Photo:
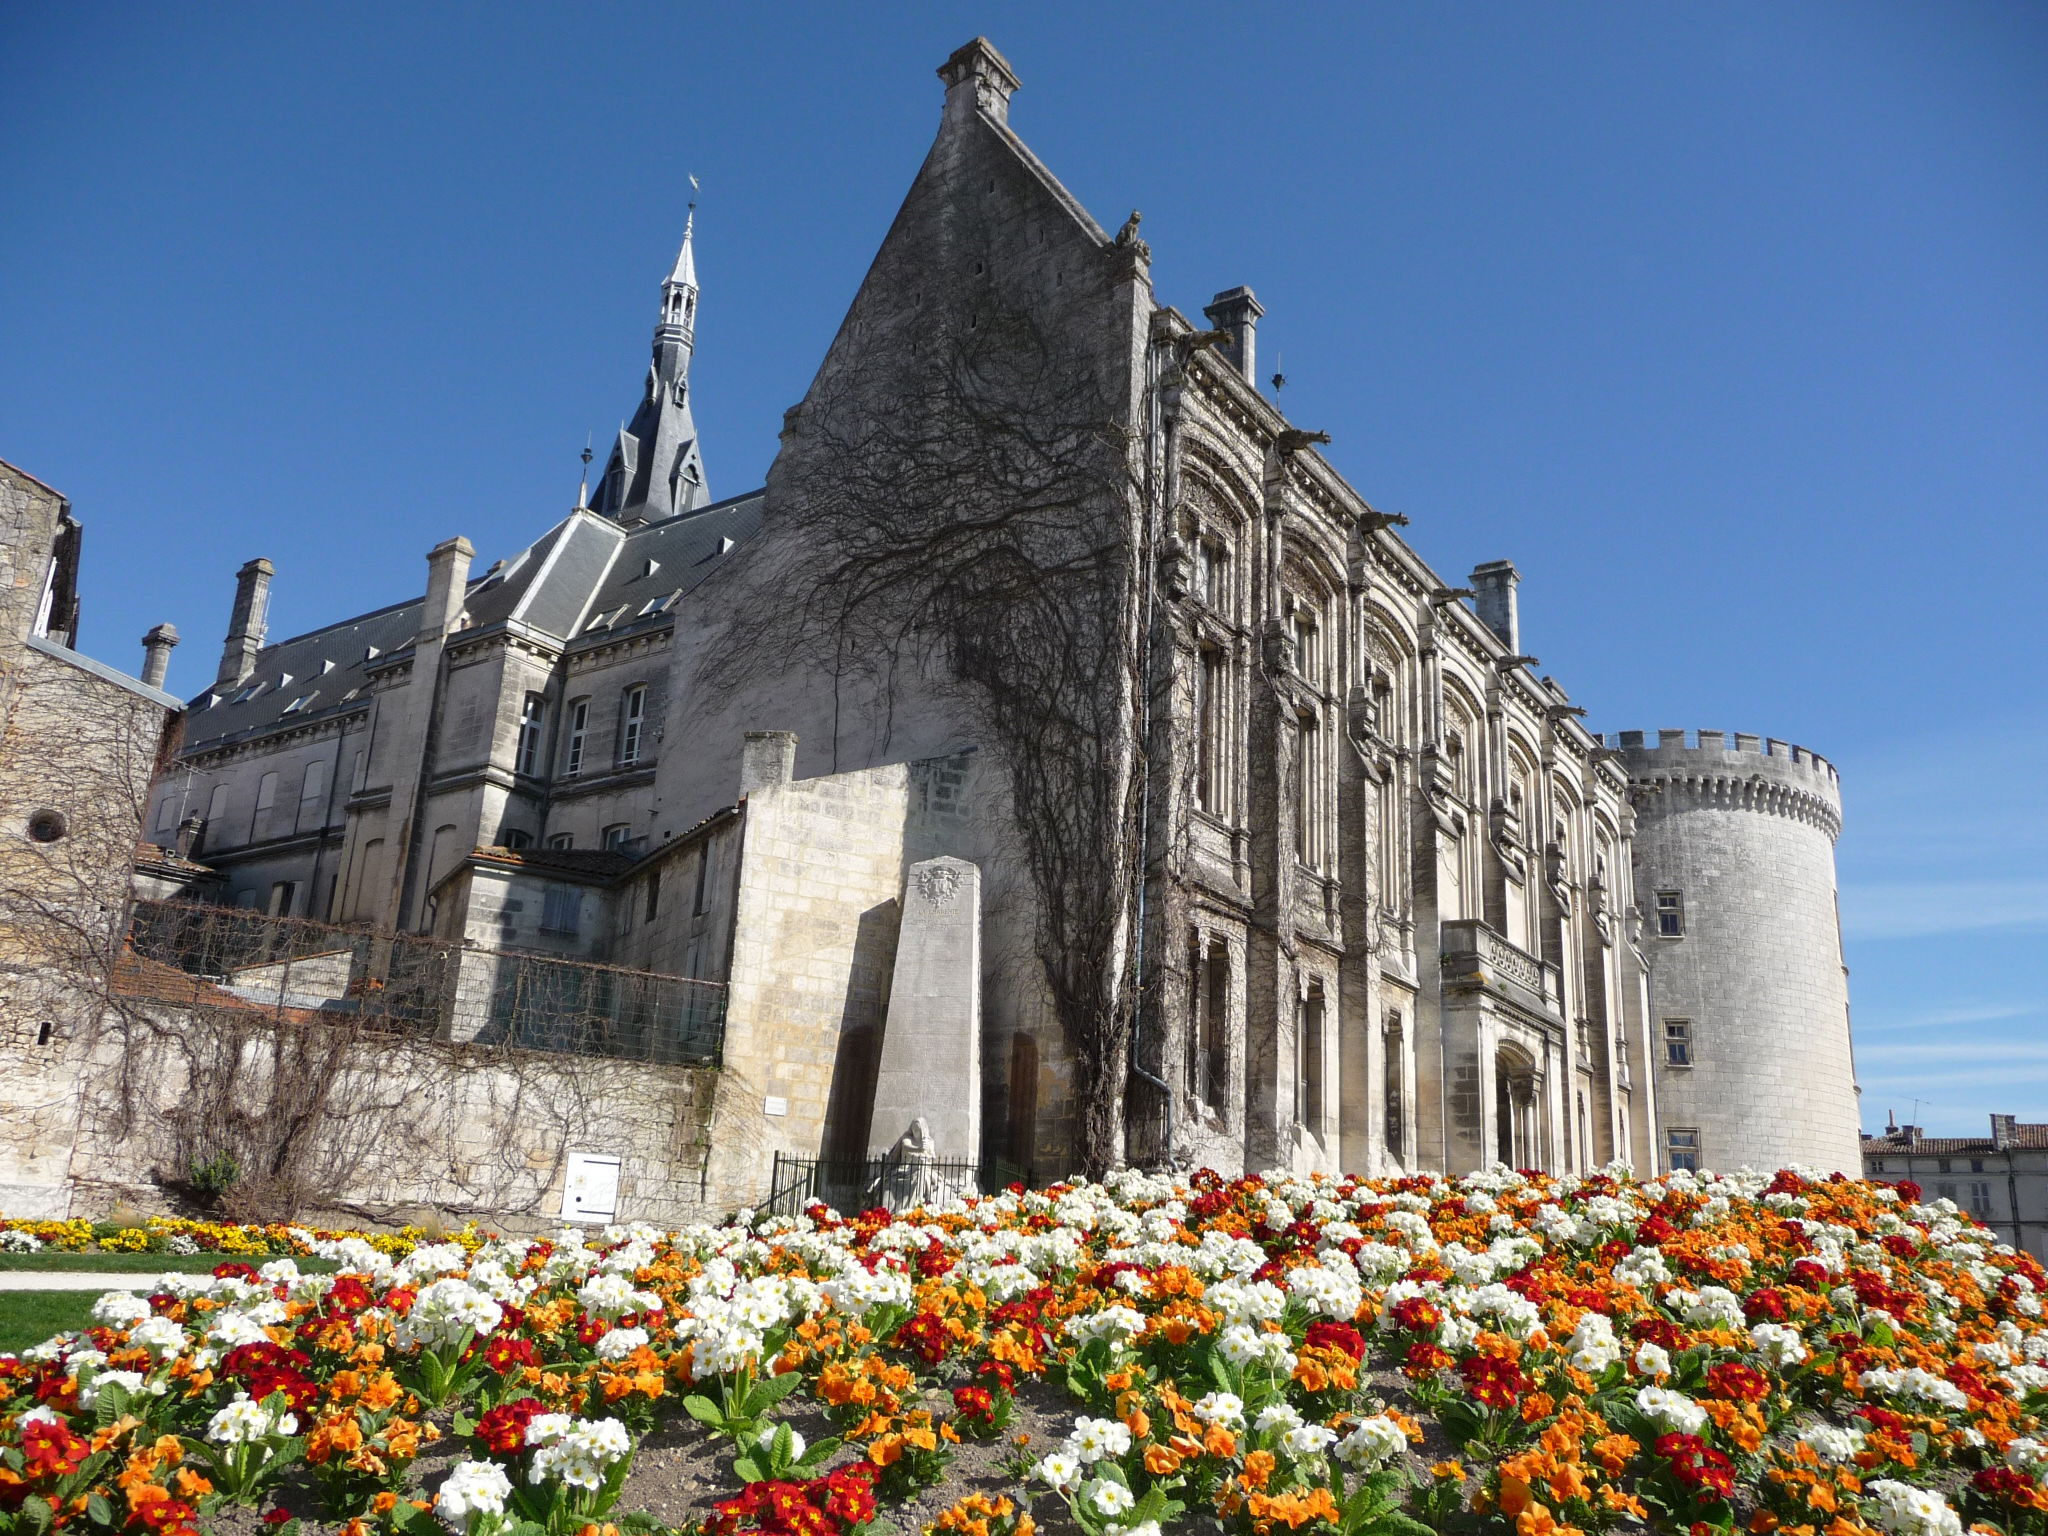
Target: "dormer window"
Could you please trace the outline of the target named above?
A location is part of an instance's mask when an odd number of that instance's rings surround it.
[[[642,579],[649,577],[660,570],[660,561],[649,557],[644,562],[640,575]]]
[[[281,712],[282,715],[289,715],[299,712],[307,707],[317,697],[317,693],[308,693],[292,700]]]

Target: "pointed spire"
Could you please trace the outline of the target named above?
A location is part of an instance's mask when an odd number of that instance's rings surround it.
[[[686,226],[678,256],[665,286],[697,288],[697,280],[694,263],[693,240],[694,216],[694,203],[692,203],[686,221]]]

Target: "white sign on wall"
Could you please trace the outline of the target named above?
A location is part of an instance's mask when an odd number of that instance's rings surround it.
[[[610,1222],[616,1218],[621,1161],[618,1157],[585,1153],[568,1153],[561,1216],[565,1221]]]

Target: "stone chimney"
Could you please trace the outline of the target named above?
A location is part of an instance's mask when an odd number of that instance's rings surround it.
[[[266,558],[257,558],[246,563],[238,572],[236,596],[216,685],[241,683],[253,671],[255,658],[261,648],[266,631],[267,600],[274,567]]]
[[[178,825],[175,842],[175,852],[180,858],[191,859],[205,826],[205,818],[196,812],[183,818]]]
[[[1007,124],[1009,98],[1021,83],[1003,56],[984,37],[977,37],[954,52],[936,72],[946,85],[945,116],[947,121],[963,120],[978,111],[998,123]]]
[[[162,688],[167,674],[171,651],[180,641],[174,625],[163,622],[147,633],[142,641],[145,658],[140,680],[151,687]]]
[[[458,536],[434,547],[428,554],[429,578],[419,637],[423,641],[443,639],[454,625],[462,611],[466,588],[467,573],[475,552],[468,539]]]
[[[1475,593],[1475,609],[1480,620],[1502,643],[1511,655],[1520,655],[1517,594],[1516,590],[1520,579],[1518,569],[1509,560],[1498,560],[1477,566],[1468,580]]]
[[[1990,1114],[1992,1148],[1997,1151],[2009,1151],[2016,1142],[2016,1116],[2009,1114]]]
[[[1265,312],[1249,287],[1241,286],[1218,294],[1204,312],[1212,327],[1229,333],[1232,339],[1222,352],[1244,378],[1256,385],[1255,339],[1257,321]]]
[[[742,798],[756,790],[789,782],[794,778],[795,754],[799,738],[792,731],[746,731],[742,753],[739,792]]]

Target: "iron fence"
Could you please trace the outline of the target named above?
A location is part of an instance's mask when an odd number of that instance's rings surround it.
[[[919,1178],[938,1197],[998,1191],[1014,1183],[1031,1184],[1030,1173],[996,1159],[900,1162],[887,1155],[858,1159],[833,1159],[777,1152],[774,1156],[771,1192],[758,1208],[760,1214],[796,1215],[817,1200],[845,1214],[869,1209],[909,1194]]]
[[[381,1033],[673,1064],[718,1063],[724,1035],[726,990],[721,984],[532,954],[492,950],[427,936],[386,933],[190,903],[137,899],[133,908],[125,989],[149,1000],[195,1007],[274,1010],[305,1018],[329,1017]]]

